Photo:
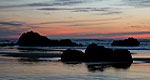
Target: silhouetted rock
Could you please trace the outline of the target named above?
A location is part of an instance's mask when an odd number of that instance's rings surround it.
[[[106,48],[103,46],[97,46],[96,44],[92,44],[90,45],[89,45],[85,51],[85,55],[86,61],[91,62],[99,61],[112,62],[128,62],[132,63],[133,62],[132,57],[129,51],[127,50],[114,50]]]
[[[62,46],[67,46],[65,45],[69,46],[76,45],[78,44],[74,43],[69,39],[63,39],[65,40],[60,40],[61,47]]]
[[[85,51],[86,62],[87,61],[93,61],[91,62],[96,61],[108,61],[106,60],[110,61],[111,60],[107,60],[112,57],[112,55],[111,55],[113,52],[113,50],[105,48],[103,47],[105,46],[97,46],[96,44],[92,44],[90,45],[89,45]],[[106,59],[107,57],[108,59]]]
[[[42,36],[39,34],[35,32],[31,31],[30,32],[24,33],[22,34],[17,43],[18,44],[21,46],[43,46],[48,44],[50,40],[46,37]]]
[[[127,50],[114,50],[106,48],[103,46],[97,46],[96,44],[92,44],[90,45],[89,45],[85,51],[85,54],[84,54],[80,51],[72,50],[68,50],[64,51],[61,57],[61,60],[64,61],[76,61],[91,62],[118,62],[131,63],[133,62],[132,57],[129,51]]]
[[[129,38],[124,40],[113,41],[111,45],[114,46],[139,46],[140,42],[138,41],[136,41],[138,40],[133,38]]]
[[[62,55],[61,56],[61,61],[64,61],[62,62],[67,61],[72,61],[79,62],[83,61],[84,57],[84,55],[82,51],[75,50],[71,50],[69,49],[65,51],[64,51]]]
[[[133,60],[131,54],[128,50],[121,50],[117,49],[119,50],[114,50],[114,61],[118,61],[118,60],[122,62],[133,62]]]
[[[18,45],[23,46],[82,46],[80,45],[79,45],[75,43],[74,43],[70,40],[69,39],[61,40],[51,40],[44,36],[42,36],[39,34],[35,32],[31,31],[30,32],[24,33],[22,34],[17,43]]]

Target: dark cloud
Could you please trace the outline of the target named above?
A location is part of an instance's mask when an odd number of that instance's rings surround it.
[[[105,7],[103,8],[74,8],[73,7],[72,12],[93,12],[93,11],[97,12],[101,12],[108,11],[112,9],[111,7]]]
[[[130,28],[143,29],[150,29],[150,27],[148,26],[127,26]]]
[[[150,0],[122,0],[123,4],[120,5],[125,5],[132,6],[137,8],[146,7],[150,7]]]
[[[104,1],[102,0],[55,0],[53,1],[49,1],[51,2],[44,3],[44,5],[41,3],[37,3],[39,4],[35,3],[28,5],[31,6],[39,6],[37,5],[44,6],[66,6],[70,5],[68,6],[73,5],[84,3],[88,3],[98,1]]]
[[[26,4],[26,6],[61,6],[72,5],[79,4],[85,2],[85,0],[54,0],[56,1],[45,3],[38,3]]]
[[[8,36],[13,35],[20,35],[21,32],[22,34],[22,30],[11,30],[7,28],[3,27],[0,27],[0,37]]]
[[[118,14],[122,12],[117,11],[113,11],[114,9],[110,7],[96,8],[92,8],[89,7],[85,8],[42,8],[37,10],[53,11],[65,11],[63,10],[74,12],[106,12],[104,13],[108,15],[109,14]]]
[[[81,27],[85,27],[90,26],[99,25],[112,23],[114,22],[98,22],[96,23],[77,23],[69,25],[65,25],[67,28],[67,26],[70,27],[79,27],[77,26]]]
[[[68,10],[74,12],[82,12],[95,11],[107,11],[111,9],[110,7],[106,7],[102,8],[42,8],[37,10],[42,10],[53,11],[57,11]]]
[[[72,33],[64,34],[60,34],[48,35],[48,37],[53,38],[82,38],[80,37],[84,38],[86,38],[90,37],[88,38],[93,37],[99,37],[97,38],[101,37],[106,38],[118,36],[132,35],[139,35],[150,34],[150,32],[128,32],[124,33],[110,33],[106,34],[100,33],[92,34],[78,33]]]
[[[22,26],[23,24],[22,23],[10,22],[0,22],[0,25],[4,25],[17,26]]]
[[[23,22],[0,22],[0,38],[3,37],[11,36],[12,34],[12,36],[15,35],[19,35],[23,32],[31,29],[39,28],[41,28],[37,26],[33,26],[29,24],[27,24]]]
[[[142,26],[140,26],[127,26],[133,28],[138,28]]]
[[[113,11],[111,12],[107,12],[99,14],[96,15],[109,15],[120,14],[123,12],[119,11]]]
[[[107,15],[120,14],[123,12],[121,11],[120,11],[117,9],[110,7],[94,8],[90,7],[85,7],[87,8],[41,8],[36,10],[52,11],[64,11],[77,12],[89,12],[87,13],[92,12],[97,12],[96,15]]]
[[[93,22],[97,22],[101,21],[99,22],[106,21],[111,21],[121,19],[119,16],[118,18],[114,18],[106,19],[102,19],[88,20],[82,20],[68,21],[60,21],[46,22],[34,24],[30,24],[33,25],[41,25],[44,24],[42,25],[47,24],[62,24],[69,23],[67,24],[71,23],[75,23],[86,22],[92,23]]]
[[[12,5],[0,6],[0,8],[14,8],[27,7],[33,7],[46,6],[66,6],[80,4],[86,2],[88,2],[88,0],[55,0],[53,1],[44,2],[34,3],[24,4],[16,5]]]
[[[2,22],[1,20],[0,25],[3,26],[10,26],[20,28],[24,27],[29,28],[39,28],[39,26],[32,26],[32,24],[28,24],[23,22],[16,22],[14,21],[10,22],[12,21],[8,22]]]

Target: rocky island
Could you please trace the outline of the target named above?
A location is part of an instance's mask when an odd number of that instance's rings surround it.
[[[111,45],[114,46],[139,46],[140,42],[136,39],[132,38],[127,38],[129,39],[121,40],[117,40],[113,41]]]
[[[53,40],[46,38],[48,37],[42,36],[38,33],[32,31],[28,31],[30,32],[23,33],[20,37],[17,43],[17,45],[22,46],[82,46],[82,44],[77,44],[73,42],[69,39],[59,40]]]

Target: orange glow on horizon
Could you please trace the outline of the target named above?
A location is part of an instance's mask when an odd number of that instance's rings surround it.
[[[146,34],[142,35],[128,35],[124,37],[128,37],[141,38],[150,38],[150,34]]]
[[[19,38],[21,36],[19,35],[12,35],[8,36],[1,36],[0,38]]]
[[[12,35],[7,37],[11,38],[19,38],[21,36],[19,35]]]
[[[119,36],[107,37],[110,38],[127,38],[131,37],[136,38],[146,38],[146,39],[150,38],[150,34],[146,34],[142,35],[127,35]]]
[[[127,35],[119,36],[105,37],[96,36],[90,37],[69,37],[72,38],[80,38],[78,39],[82,38],[81,39],[87,38],[86,39],[90,38],[88,39],[96,38],[94,39],[99,38],[97,39],[104,38],[109,38],[107,39],[111,38],[109,39],[120,38],[127,38],[131,37],[136,38],[146,38],[146,39],[150,38],[150,34],[146,34],[144,35]],[[12,36],[2,37],[3,38],[19,38],[21,36],[19,35],[10,35]],[[59,37],[58,36],[58,38],[59,38]]]

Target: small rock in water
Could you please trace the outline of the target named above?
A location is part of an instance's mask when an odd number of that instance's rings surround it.
[[[120,40],[116,41],[118,40],[113,41],[111,45],[114,46],[139,46],[140,42],[136,39],[132,38],[129,38],[124,40]]]

